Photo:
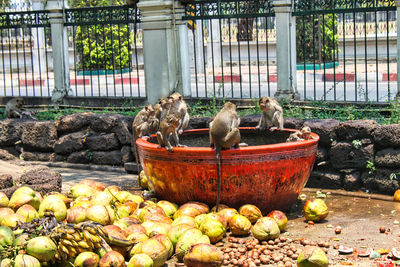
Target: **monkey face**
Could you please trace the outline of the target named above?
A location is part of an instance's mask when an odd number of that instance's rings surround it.
[[[224,105],[224,109],[232,110],[236,110],[236,105],[234,103],[230,102],[226,102]]]
[[[16,101],[16,107],[21,108],[24,104],[24,100],[21,98],[17,98]]]
[[[153,116],[155,114],[155,110],[152,104],[150,104],[144,108],[146,109],[146,110],[150,116]]]
[[[168,110],[171,106],[172,99],[168,98],[164,98],[160,99],[159,103],[163,109]]]
[[[262,111],[268,110],[270,106],[270,98],[268,97],[263,97],[259,99],[259,106]]]

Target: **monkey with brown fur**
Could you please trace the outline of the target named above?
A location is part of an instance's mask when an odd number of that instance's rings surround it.
[[[24,100],[22,98],[18,97],[19,98],[14,98],[8,101],[5,108],[5,114],[7,118],[27,118],[35,120],[37,119],[31,115],[35,114],[34,113],[30,111],[23,108],[24,104]]]
[[[188,126],[190,118],[187,105],[183,98],[183,97],[180,93],[176,92],[173,92],[168,98],[171,102],[171,106],[169,110],[168,114],[175,114],[180,120],[180,124],[177,130],[177,135],[181,135],[183,132]],[[177,146],[179,146],[178,143]]]
[[[262,111],[262,115],[260,120],[257,126],[256,125],[256,130],[259,130],[264,131],[271,123],[273,127],[270,128],[270,130],[273,131],[277,129],[283,129],[283,110],[279,103],[274,98],[268,97],[263,97],[259,99],[259,106]]]
[[[138,173],[140,173],[141,169],[139,162],[138,154],[137,150],[136,143],[137,138],[140,138],[144,136],[148,136],[150,135],[150,131],[149,118],[150,118],[155,115],[155,111],[152,104],[150,104],[146,106],[136,115],[134,120],[132,124],[133,138],[133,147],[135,156],[136,164],[138,169]]]
[[[287,139],[286,142],[302,141],[305,140],[313,139],[313,137],[311,135],[311,131],[310,127],[306,126],[299,131],[295,131],[297,132],[291,134]]]
[[[226,102],[222,110],[217,114],[215,118],[210,124],[210,143],[211,147],[215,147],[216,151],[217,163],[218,188],[217,195],[217,202],[216,204],[217,210],[220,203],[221,185],[221,149],[229,149],[233,147],[239,147],[241,137],[238,127],[240,123],[240,119],[237,114],[236,109],[236,105],[230,102]]]
[[[171,106],[171,104],[172,100],[166,97],[162,98],[161,98],[158,103],[154,106],[155,112],[155,117],[158,119],[159,123],[166,117]],[[159,125],[158,126],[159,128]]]
[[[171,135],[172,136],[177,135],[176,131],[180,124],[180,119],[174,115],[173,114],[169,114],[161,123],[159,129],[157,133],[157,139],[161,149],[161,147],[165,147],[167,151],[172,152],[173,152],[173,148],[170,142]],[[178,138],[178,142],[179,144],[179,140]]]

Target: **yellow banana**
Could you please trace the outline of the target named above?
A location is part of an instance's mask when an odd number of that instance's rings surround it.
[[[72,235],[75,241],[78,242],[83,239],[82,238],[82,237],[80,233],[76,232]]]
[[[67,248],[61,243],[59,243],[58,247],[60,251],[66,254],[70,253],[69,252]]]
[[[65,246],[71,246],[72,248],[73,245],[71,241],[70,243],[70,241],[66,239],[63,239],[59,242]]]
[[[86,226],[84,229],[88,231],[90,234],[94,235],[98,234],[97,233],[96,229],[91,226]]]
[[[82,241],[77,242],[78,246],[82,248],[86,249],[90,248],[89,243],[88,245],[87,241],[82,240]]]
[[[107,243],[114,245],[123,247],[127,247],[133,245],[134,243],[134,242],[130,240],[126,240],[118,238],[112,236],[108,236],[108,238],[104,239],[108,242]]]

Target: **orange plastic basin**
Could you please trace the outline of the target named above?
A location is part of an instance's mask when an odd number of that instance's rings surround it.
[[[315,140],[311,140],[263,145],[255,145],[222,151],[221,186],[221,203],[237,208],[244,204],[253,204],[257,206],[264,212],[276,209],[281,210],[287,210],[296,200],[310,176],[317,152],[318,135],[312,134]],[[158,144],[149,142],[149,136],[136,141],[143,169],[158,197],[178,204],[182,204],[189,201],[198,201],[206,203],[211,206],[215,206],[217,194],[216,150],[209,147],[174,147],[174,152],[170,153],[164,148],[158,148]],[[208,138],[208,129],[188,130],[183,137],[191,135],[201,135]],[[255,132],[253,127],[240,128],[241,132],[251,135]],[[284,129],[283,133],[288,135],[294,130]]]

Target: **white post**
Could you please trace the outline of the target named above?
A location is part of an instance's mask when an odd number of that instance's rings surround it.
[[[67,31],[64,26],[63,9],[63,2],[56,0],[48,0],[47,3],[46,9],[50,11],[49,18],[51,26],[52,46],[53,60],[54,82],[54,88],[52,92],[52,101],[56,104],[63,103],[65,97],[67,96],[70,89],[69,61],[68,56],[68,44]]]
[[[204,58],[204,46],[203,41],[204,39],[202,33],[203,24],[202,20],[197,20],[196,23],[197,26],[194,32],[195,37],[194,35],[196,49],[195,50],[196,56],[196,60],[195,64],[196,64],[197,73],[204,73],[204,63],[205,65]]]
[[[296,20],[294,16],[292,16],[292,0],[275,0],[273,3],[276,16],[276,36],[277,58],[277,91],[275,94],[275,99],[289,101],[293,99],[298,99],[299,95],[297,89],[296,64]]]
[[[207,66],[210,67],[214,65],[214,68],[221,68],[221,59],[220,54],[221,56],[220,37],[220,33],[219,22],[217,19],[213,19],[210,24],[209,26],[209,30],[208,39],[209,41],[207,45]]]
[[[35,73],[44,72],[45,70],[46,55],[45,52],[45,39],[44,28],[39,28],[37,27],[32,29],[33,48],[32,51],[33,55],[32,56],[31,64],[33,64],[33,69]],[[32,3],[32,10],[42,10],[44,9],[44,5],[42,0],[33,0]]]

